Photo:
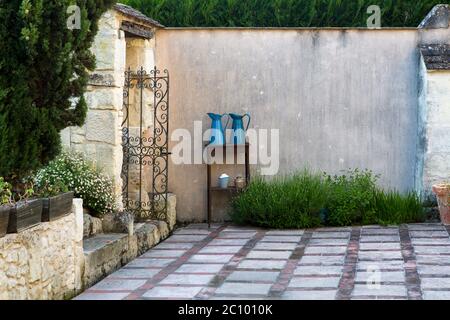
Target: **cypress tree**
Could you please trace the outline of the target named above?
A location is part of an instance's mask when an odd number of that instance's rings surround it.
[[[98,30],[98,19],[116,1],[107,0],[0,0],[0,176],[4,176],[9,180],[23,177],[32,171],[46,164],[60,152],[60,131],[69,126],[75,125],[79,126],[84,123],[87,109],[83,95],[88,79],[88,72],[95,68],[95,56],[89,51]],[[71,14],[67,9],[72,5],[77,5],[80,10],[80,28],[68,29],[67,22]]]

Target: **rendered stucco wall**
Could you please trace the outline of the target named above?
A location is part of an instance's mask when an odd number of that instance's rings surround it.
[[[206,112],[224,113],[231,112],[252,114],[252,128],[280,129],[280,174],[293,172],[306,166],[316,170],[338,173],[348,168],[368,168],[381,175],[380,183],[384,186],[404,191],[417,187],[417,153],[421,148],[418,111],[419,97],[419,43],[447,42],[449,38],[448,29],[429,30],[399,29],[366,30],[361,29],[166,29],[157,31],[156,62],[159,68],[168,68],[171,76],[170,128],[187,128],[193,136],[194,121],[203,121],[203,131],[211,126]],[[170,188],[178,197],[178,218],[183,221],[204,220],[206,216],[206,170],[204,165],[172,165],[170,169]],[[257,172],[260,166],[253,166],[252,171]],[[227,169],[215,172],[213,179],[223,171]],[[219,213],[215,219],[223,218]]]
[[[423,173],[423,180],[424,190],[430,190],[432,185],[445,182],[450,182],[450,70],[440,71],[434,71],[430,70],[426,72],[425,98],[426,104],[426,122],[425,126],[426,138]]]

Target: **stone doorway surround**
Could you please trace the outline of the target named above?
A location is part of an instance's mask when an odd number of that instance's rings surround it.
[[[129,68],[135,70],[141,66],[148,70],[154,69],[155,30],[163,27],[160,23],[147,17],[138,11],[128,6],[121,4],[117,4],[103,15],[99,22],[99,30],[92,49],[97,61],[96,69],[90,76],[89,84],[85,96],[88,106],[87,118],[84,126],[66,128],[61,134],[64,146],[83,154],[101,168],[114,180],[115,191],[117,198],[117,205],[121,208],[122,181],[121,177],[123,157],[122,142],[123,102],[125,71]],[[151,127],[151,122],[145,124]],[[150,107],[148,113],[152,115]]]

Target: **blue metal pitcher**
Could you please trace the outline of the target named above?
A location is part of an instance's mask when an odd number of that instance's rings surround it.
[[[246,132],[248,129],[250,124],[251,118],[249,114],[241,115],[230,113],[230,117],[233,119],[232,130],[233,130],[232,137],[232,143],[237,144],[245,144],[246,142]],[[248,117],[248,122],[246,127],[244,130],[244,123],[243,119],[244,117]]]
[[[225,138],[224,129],[222,125],[222,119],[226,114],[221,115],[221,114],[208,113],[208,115],[211,119],[212,120],[211,133],[210,144],[213,145],[221,145],[225,144]],[[230,119],[228,118],[225,128],[227,127]]]

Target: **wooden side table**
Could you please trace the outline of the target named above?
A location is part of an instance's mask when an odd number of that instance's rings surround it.
[[[208,144],[204,147],[211,150],[208,150],[208,155],[214,156],[217,149],[221,148],[223,157],[223,164],[229,165],[232,163],[226,163],[227,155],[232,149],[234,152],[234,157],[233,161],[236,160],[236,156],[238,156],[240,152],[245,151],[245,164],[235,163],[232,164],[236,165],[245,165],[245,175],[246,185],[248,185],[250,181],[249,149],[250,146],[248,142],[245,144],[236,144],[214,145]],[[212,196],[216,193],[227,193],[236,194],[239,190],[234,186],[229,186],[226,188],[222,188],[214,186],[212,184],[211,170],[213,165],[222,165],[214,163],[211,164],[208,160],[207,167],[207,215],[208,227],[211,228],[212,208]]]

